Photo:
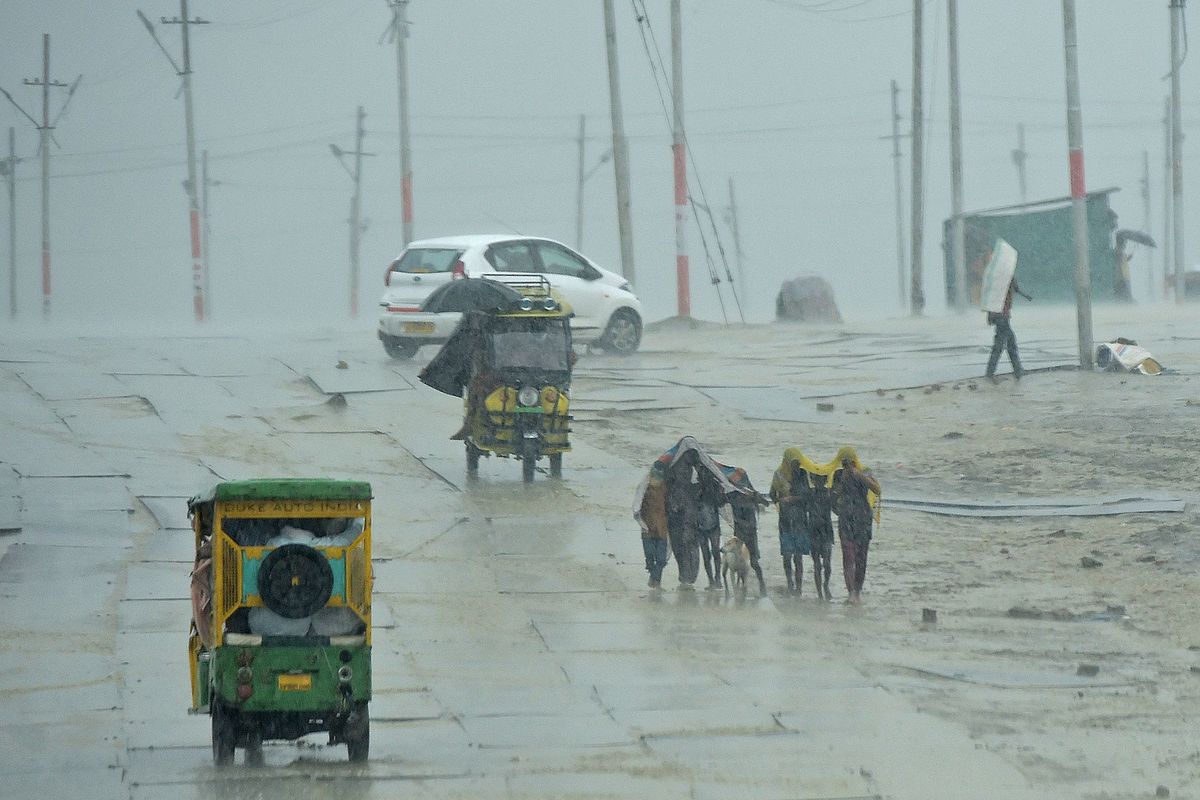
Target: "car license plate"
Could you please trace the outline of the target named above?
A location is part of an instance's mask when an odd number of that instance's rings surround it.
[[[282,674],[278,676],[278,687],[279,691],[287,692],[292,691],[307,691],[311,690],[312,682],[312,674],[304,673],[302,674]]]
[[[434,333],[434,324],[431,322],[406,322],[404,328],[406,333]]]

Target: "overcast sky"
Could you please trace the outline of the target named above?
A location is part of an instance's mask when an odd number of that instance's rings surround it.
[[[684,103],[693,157],[692,195],[707,194],[731,268],[737,270],[725,212],[730,179],[735,183],[750,315],[765,320],[781,280],[809,270],[829,277],[846,316],[899,311],[891,141],[889,80],[898,80],[905,133],[911,108],[912,3],[908,0],[683,0]],[[192,0],[189,11],[213,23],[192,30],[196,131],[210,158],[213,327],[262,317],[341,320],[347,316],[349,179],[327,148],[331,142],[352,150],[355,106],[368,114],[362,211],[371,221],[362,245],[362,325],[370,330],[386,264],[401,250],[395,47],[379,40],[392,16],[384,0]],[[56,131],[51,180],[54,313],[59,320],[111,318],[191,323],[191,300],[183,110],[178,79],[135,15],[178,16],[179,5],[165,0],[5,0],[0,17],[0,85],[40,119],[40,91],[21,82],[41,75],[42,33],[51,34],[51,78],[68,83],[82,72],[84,80]],[[411,0],[409,49],[416,236],[516,231],[574,242],[578,115],[586,114],[588,168],[611,146],[601,0]],[[1012,156],[1018,122],[1027,128],[1029,199],[1067,195],[1062,10],[1053,0],[961,0],[960,13],[966,207],[973,210],[1020,201]],[[1162,238],[1163,108],[1168,67],[1168,0],[1078,0],[1079,51],[1088,188],[1121,187],[1112,201],[1124,227],[1143,227],[1142,153],[1149,150],[1153,236]],[[670,132],[648,53],[670,63],[668,0],[645,0],[648,24],[639,24],[631,2],[616,0],[620,69],[631,155],[636,286],[652,319],[674,313],[674,238]],[[941,222],[949,210],[946,3],[925,3],[927,150],[925,287],[933,312],[942,308]],[[18,297],[25,320],[40,318],[38,163],[32,159],[18,165]],[[608,163],[587,181],[583,251],[604,266],[620,271],[612,169]],[[721,319],[698,230],[689,229],[694,314]],[[0,128],[16,127],[18,157],[36,159],[37,132],[1,97]],[[1185,187],[1200,182],[1197,136],[1185,148]],[[1200,73],[1192,56],[1181,70],[1185,98],[1196,98]],[[159,36],[178,59],[180,26],[158,26]],[[1134,260],[1134,293],[1147,293],[1144,251]],[[1183,109],[1185,130],[1200,123],[1193,99]],[[7,225],[2,225],[0,271],[7,278]],[[724,275],[714,233],[705,231],[716,269]],[[1187,233],[1194,254],[1200,241],[1194,212]],[[727,312],[736,319],[732,296],[723,283]],[[66,95],[55,90],[52,112]]]

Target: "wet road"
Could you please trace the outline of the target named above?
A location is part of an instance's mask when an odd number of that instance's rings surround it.
[[[1012,763],[976,745],[962,728],[919,708],[896,689],[910,678],[859,669],[872,645],[849,634],[871,610],[715,592],[648,592],[629,503],[648,461],[677,436],[646,443],[647,458],[635,464],[597,435],[628,409],[710,409],[714,428],[735,407],[751,419],[814,414],[777,386],[746,407],[745,387],[765,367],[752,363],[730,378],[735,351],[681,366],[653,352],[626,360],[588,355],[576,375],[577,430],[561,484],[540,473],[534,486],[522,487],[517,462],[487,459],[477,484],[466,483],[462,445],[446,438],[458,425],[460,405],[416,382],[421,362],[391,362],[367,335],[345,331],[297,337],[15,338],[0,347],[0,531],[0,796],[112,798],[565,798],[962,798],[964,776],[986,796],[1046,797]],[[189,717],[185,646],[190,607],[186,594],[192,547],[185,498],[216,480],[268,475],[313,475],[370,480],[375,490],[375,639],[371,761],[360,768],[317,738],[265,746],[266,767],[212,768],[207,717]],[[900,341],[880,333],[847,349],[833,370],[791,361],[811,397],[952,379],[978,373],[977,347],[926,364],[921,337]],[[1070,343],[1027,348],[1035,367],[1071,360]],[[864,376],[851,365],[889,347],[906,351]],[[842,631],[836,651],[823,647],[817,632]],[[764,519],[764,552],[770,554],[773,519]],[[751,474],[765,491],[769,475]]]

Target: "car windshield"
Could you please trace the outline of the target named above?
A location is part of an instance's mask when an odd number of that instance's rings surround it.
[[[410,248],[392,266],[393,271],[409,273],[435,273],[451,271],[455,262],[462,253],[462,249],[448,248]]]
[[[521,321],[521,326],[492,333],[491,338],[495,368],[521,368],[554,371],[567,371],[569,367],[566,333],[562,320],[531,319]]]

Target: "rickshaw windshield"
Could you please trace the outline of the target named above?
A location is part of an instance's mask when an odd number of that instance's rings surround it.
[[[520,321],[511,328],[491,332],[493,366],[498,369],[530,369],[550,371],[566,371],[570,369],[566,329],[562,320],[530,319]]]

